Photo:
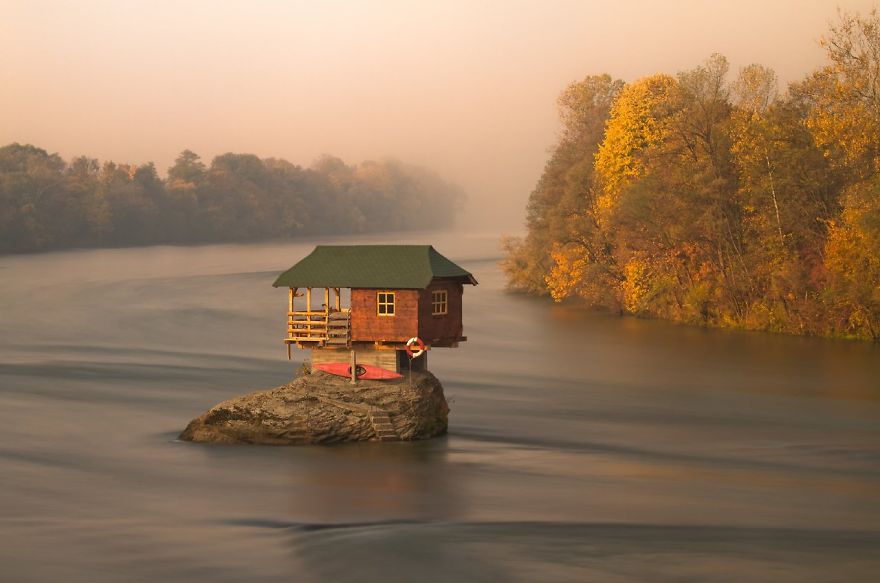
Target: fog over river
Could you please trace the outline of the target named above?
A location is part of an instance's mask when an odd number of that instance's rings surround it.
[[[175,441],[189,420],[224,398],[288,382],[305,356],[299,351],[289,363],[283,344],[287,293],[270,286],[275,277],[322,241],[78,251],[0,258],[0,581],[644,581],[875,581],[880,563],[880,347],[871,344],[693,328],[604,314],[504,292],[497,233],[421,233],[382,239],[336,239],[340,242],[429,243],[473,273],[481,285],[464,289],[465,344],[430,352],[429,368],[443,381],[451,408],[449,436],[419,443],[371,443],[322,447],[207,446]]]

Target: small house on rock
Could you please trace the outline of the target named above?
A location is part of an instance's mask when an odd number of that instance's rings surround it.
[[[467,338],[463,335],[462,300],[464,284],[476,285],[477,281],[471,274],[439,253],[431,245],[319,245],[307,256],[279,276],[272,286],[289,288],[286,343],[290,359],[292,346],[312,351],[312,363],[349,362],[351,351],[355,351],[358,362],[400,372],[407,367],[406,342],[412,338],[420,338],[428,349],[435,347],[455,347]],[[426,368],[426,353],[413,364],[413,370]],[[344,296],[350,300],[348,307],[342,305]]]

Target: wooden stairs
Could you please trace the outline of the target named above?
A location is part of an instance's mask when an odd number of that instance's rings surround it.
[[[370,408],[370,420],[379,441],[398,441],[400,438],[393,426],[388,413],[380,409],[374,408]]]
[[[350,311],[342,311],[340,312],[333,312],[329,314],[327,322],[327,338],[324,345],[337,346],[349,346],[351,335],[351,318]]]

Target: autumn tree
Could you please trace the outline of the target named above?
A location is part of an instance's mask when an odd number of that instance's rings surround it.
[[[601,179],[603,194],[596,203],[602,208],[611,210],[617,196],[626,184],[645,175],[646,169],[644,154],[662,143],[669,135],[673,104],[672,95],[676,85],[675,79],[667,75],[659,74],[638,80],[623,89],[612,106],[604,137],[595,156],[595,168]]]
[[[880,152],[880,20],[874,12],[866,17],[844,14],[823,40],[830,63],[780,94],[774,71],[757,64],[744,67],[730,84],[726,58],[715,54],[696,67],[673,76],[658,74],[634,81],[615,94],[600,142],[591,141],[595,127],[566,121],[564,131],[528,204],[528,234],[524,241],[506,241],[505,270],[513,287],[551,295],[557,302],[573,297],[623,312],[682,321],[805,334],[838,334],[877,339],[880,325],[880,216],[878,168]],[[568,149],[582,135],[596,147],[591,169],[578,149]]]
[[[603,137],[605,124],[611,107],[624,85],[621,81],[612,79],[609,75],[595,75],[571,84],[559,96],[557,104],[562,127],[561,134],[541,177],[530,197],[527,209],[528,236],[523,240],[509,238],[505,240],[506,258],[502,266],[512,287],[534,293],[549,293],[546,279],[557,262],[553,256],[562,253],[601,256],[606,252],[597,237],[598,228],[594,205],[598,192],[594,177],[594,156]],[[578,281],[592,281],[592,278],[577,278]]]
[[[843,210],[840,217],[832,223],[826,247],[826,261],[831,277],[828,301],[836,318],[834,322],[841,332],[880,341],[880,176],[870,180],[861,182],[851,187],[844,197]]]
[[[880,161],[880,16],[873,10],[868,16],[841,13],[838,21],[821,41],[831,63],[796,86],[793,92],[804,104],[806,122],[815,143],[834,170],[842,194],[828,202],[832,208],[824,222],[829,226],[824,266],[827,271],[829,288],[825,301],[835,317],[832,323],[836,332],[877,339],[880,307],[876,300],[880,292],[880,274],[876,267],[880,259],[880,249],[876,245],[880,212],[878,181],[878,165]]]

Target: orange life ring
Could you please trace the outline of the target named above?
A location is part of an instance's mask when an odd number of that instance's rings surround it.
[[[426,346],[420,338],[416,337],[412,337],[407,341],[406,346],[406,351],[410,359],[414,359],[422,355],[426,350]],[[415,344],[419,346],[417,351],[413,351],[411,347]]]

